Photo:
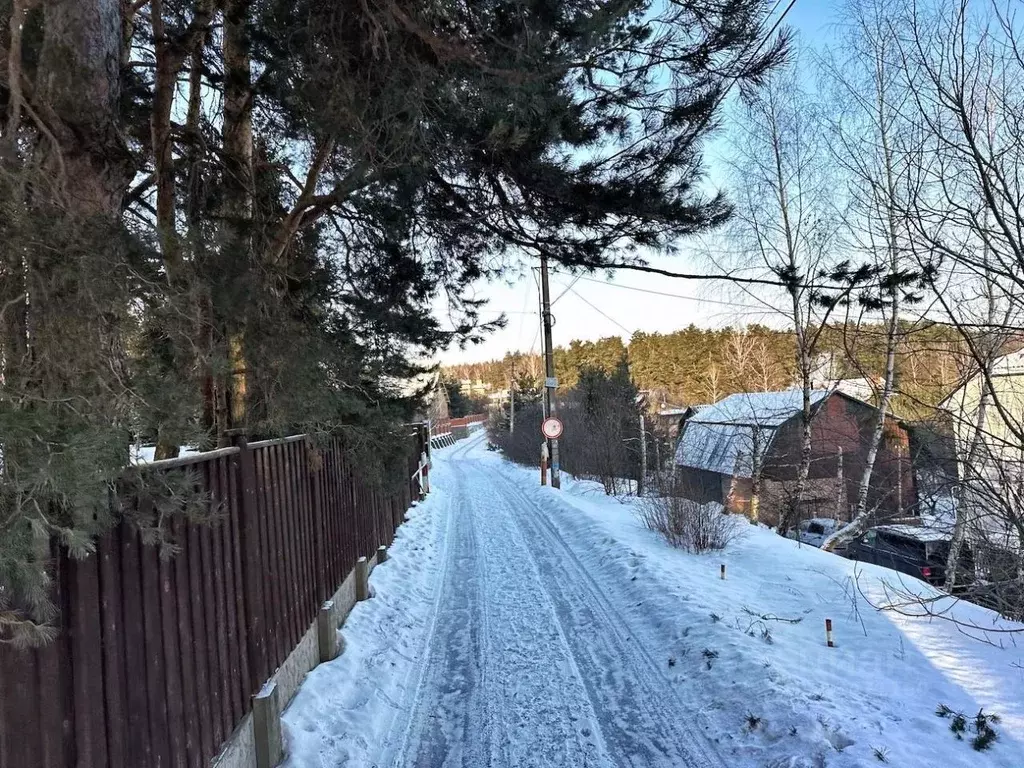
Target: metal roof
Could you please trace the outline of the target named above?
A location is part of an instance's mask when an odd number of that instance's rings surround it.
[[[729,396],[714,404],[705,406],[687,421],[677,447],[675,460],[677,465],[702,469],[726,475],[751,477],[755,439],[762,454],[766,451],[774,437],[776,429],[802,411],[802,389],[793,389],[776,392],[739,393]],[[817,405],[829,394],[828,390],[820,389],[811,391],[811,405]]]

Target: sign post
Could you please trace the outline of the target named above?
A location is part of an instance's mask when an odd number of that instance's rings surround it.
[[[549,453],[548,440],[552,446],[557,446],[557,441],[563,431],[562,421],[553,416],[549,416],[543,421],[541,430],[546,442],[542,443],[541,466],[541,484],[545,485],[546,481],[549,457],[553,460],[557,453]],[[559,469],[556,463],[552,462],[551,470],[552,474],[552,486],[556,488],[560,487],[560,483],[555,482]]]

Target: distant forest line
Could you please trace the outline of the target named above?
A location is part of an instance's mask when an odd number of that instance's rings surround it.
[[[760,325],[707,329],[692,325],[671,333],[634,333],[627,343],[615,335],[594,341],[571,340],[567,346],[557,346],[554,352],[556,372],[561,388],[571,388],[576,384],[583,369],[596,368],[610,373],[625,359],[636,387],[651,393],[651,401],[681,405],[714,402],[730,394],[747,391],[772,391],[799,385],[794,333]],[[957,330],[937,323],[924,327],[907,323],[899,337],[894,411],[902,418],[925,419],[972,372],[971,359]],[[836,325],[825,328],[818,350],[819,378],[880,379],[884,375],[886,331],[881,324],[863,324],[856,327]],[[510,351],[501,359],[444,366],[441,374],[450,382],[465,380],[481,381],[496,389],[505,389],[515,380],[519,389],[540,382],[543,377],[543,360],[538,352]]]

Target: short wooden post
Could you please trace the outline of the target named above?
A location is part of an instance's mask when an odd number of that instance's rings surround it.
[[[259,693],[253,697],[252,717],[255,745],[256,768],[274,768],[283,760],[283,742],[280,718],[280,707],[276,682],[268,681]]]
[[[388,558],[387,546],[382,545],[378,547],[377,554],[377,564],[379,565],[385,562]]]
[[[369,589],[368,580],[369,572],[367,559],[364,555],[357,560],[355,568],[355,578],[356,600],[361,602],[369,598]]]
[[[826,631],[826,635],[827,647],[831,648],[835,647],[834,645],[833,636],[832,621],[830,618],[826,618],[825,621]]]
[[[540,469],[541,475],[541,485],[546,487],[547,483],[548,458],[549,458],[548,446],[546,442],[542,442],[541,447]]]
[[[720,568],[720,578],[723,580],[727,579],[726,578],[726,565],[721,563]]]
[[[334,619],[334,601],[326,601],[319,610],[317,618],[317,633],[320,663],[330,661],[338,656],[338,644],[336,623]]]

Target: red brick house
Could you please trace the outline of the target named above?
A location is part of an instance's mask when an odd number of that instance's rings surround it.
[[[685,420],[677,447],[674,472],[680,494],[699,502],[717,502],[736,512],[748,512],[754,474],[759,473],[761,484],[759,518],[770,524],[777,523],[781,509],[792,502],[801,449],[801,390],[789,390],[780,392],[740,393],[699,409]],[[809,480],[803,496],[802,516],[848,519],[855,503],[878,410],[873,406],[836,390],[812,391],[812,451]],[[878,520],[916,515],[917,488],[910,460],[910,440],[907,428],[895,418],[888,418],[869,487],[868,504]]]

